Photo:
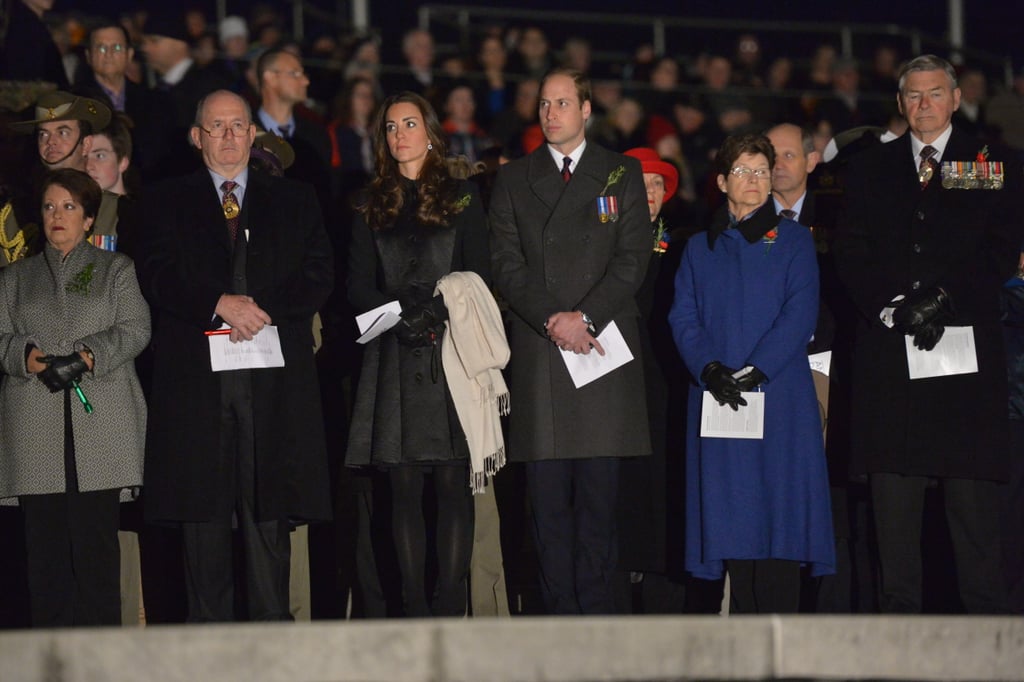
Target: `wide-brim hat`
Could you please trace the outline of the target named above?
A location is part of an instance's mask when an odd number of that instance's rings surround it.
[[[99,132],[109,124],[111,117],[111,109],[104,104],[96,100],[62,91],[55,91],[42,94],[35,104],[34,119],[10,124],[11,129],[20,133],[32,133],[39,124],[54,121],[76,120],[89,122],[93,132]]]
[[[835,135],[827,144],[823,152],[823,160],[826,164],[838,157],[843,150],[849,146],[853,145],[852,149],[859,145],[869,144],[879,139],[886,132],[886,128],[875,126],[860,126],[843,131]]]
[[[293,148],[287,140],[273,133],[265,131],[257,131],[253,144],[252,152],[259,156],[261,151],[272,155],[279,164],[282,170],[288,169],[294,163],[295,157],[295,153]]]
[[[674,165],[661,159],[655,150],[645,147],[637,147],[624,152],[624,155],[639,159],[643,172],[661,175],[664,179],[666,191],[666,199],[673,197],[678,189],[679,178],[678,171]]]

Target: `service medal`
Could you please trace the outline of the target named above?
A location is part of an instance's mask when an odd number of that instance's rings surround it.
[[[602,195],[597,197],[597,203],[600,222],[604,223],[617,221],[619,217],[618,210],[617,197],[613,196],[606,196]]]
[[[920,183],[924,184],[928,183],[931,179],[933,175],[933,169],[931,165],[927,165],[925,168],[921,169],[918,174]]]

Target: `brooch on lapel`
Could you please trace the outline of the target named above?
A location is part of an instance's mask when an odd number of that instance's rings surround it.
[[[988,146],[984,145],[978,152],[974,161],[943,161],[941,170],[942,176],[942,186],[946,189],[985,189],[998,190],[1002,189],[1005,183],[1005,176],[1002,162],[994,161],[988,161]]]
[[[70,279],[65,286],[65,290],[69,293],[78,293],[86,295],[89,293],[94,268],[94,264],[90,263]]]
[[[619,217],[617,198],[616,196],[606,196],[608,190],[619,181],[625,172],[625,167],[621,164],[609,174],[606,183],[601,193],[597,198],[597,205],[600,222],[604,223],[617,221]]]
[[[778,237],[778,226],[775,226],[762,236],[762,242],[766,244],[765,251],[765,255],[768,254],[772,246],[776,241]]]

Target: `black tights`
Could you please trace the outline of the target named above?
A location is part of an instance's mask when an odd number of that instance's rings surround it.
[[[759,559],[757,560],[728,560],[725,565],[729,573],[731,589],[730,612],[741,614],[793,613],[798,611],[800,596],[800,562],[775,559]]]
[[[407,617],[452,616],[462,617],[466,611],[468,574],[473,542],[473,501],[469,483],[467,465],[400,465],[390,469],[393,505],[393,535],[402,578],[405,613]],[[432,472],[437,500],[437,522],[436,537],[438,564],[438,576],[433,598],[428,605],[426,594],[426,535],[423,505],[424,478]]]

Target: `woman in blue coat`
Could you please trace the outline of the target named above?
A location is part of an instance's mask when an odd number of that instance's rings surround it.
[[[739,613],[796,612],[799,603],[800,565],[808,564],[812,575],[833,574],[835,559],[821,423],[806,351],[818,314],[818,273],[812,236],[804,226],[775,214],[769,198],[775,153],[767,137],[747,134],[727,138],[717,156],[719,189],[726,194],[728,213],[722,212],[709,231],[689,240],[675,281],[676,293],[669,319],[680,355],[699,384],[691,387],[688,406],[686,568],[698,578],[717,579],[728,570],[732,589],[731,610]],[[703,391],[735,410],[752,410],[740,392],[764,392],[764,426],[762,439],[714,438],[700,436]]]

